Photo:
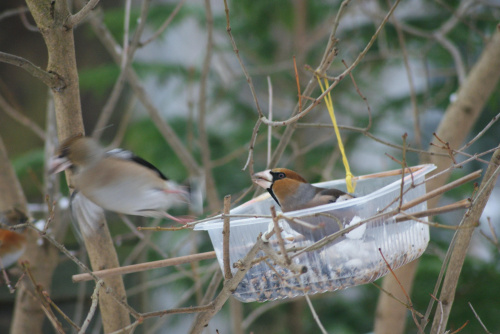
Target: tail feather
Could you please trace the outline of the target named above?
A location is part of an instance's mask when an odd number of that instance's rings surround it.
[[[188,191],[189,203],[190,209],[195,213],[200,215],[203,211],[203,203],[205,195],[205,181],[203,176],[199,176],[197,177],[191,177],[189,180],[189,184],[187,187]]]

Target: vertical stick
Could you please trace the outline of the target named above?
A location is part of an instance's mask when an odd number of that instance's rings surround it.
[[[224,213],[223,238],[223,254],[224,276],[225,280],[228,280],[232,278],[232,275],[230,265],[229,241],[230,233],[230,218],[228,215],[230,211],[231,195],[226,195],[224,198]]]

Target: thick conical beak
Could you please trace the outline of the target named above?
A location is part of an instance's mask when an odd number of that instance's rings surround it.
[[[55,174],[65,170],[71,166],[71,162],[66,158],[56,157],[52,157],[49,161],[49,173],[51,174]]]
[[[270,170],[267,170],[253,174],[252,181],[256,184],[265,189],[267,189],[271,188],[273,180],[273,178],[270,172]]]

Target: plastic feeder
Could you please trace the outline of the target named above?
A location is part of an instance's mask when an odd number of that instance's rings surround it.
[[[307,272],[299,275],[273,262],[269,259],[253,266],[234,292],[234,296],[239,300],[245,302],[274,300],[337,290],[371,282],[387,274],[389,270],[383,256],[392,269],[405,265],[422,255],[426,248],[429,240],[429,229],[427,224],[412,220],[396,222],[395,216],[388,217],[380,214],[388,212],[425,194],[425,175],[435,169],[435,165],[421,165],[410,168],[411,172],[406,172],[403,181],[403,198],[400,203],[402,177],[398,170],[356,177],[356,199],[285,213],[286,217],[295,217],[306,222],[329,227],[320,229],[290,226],[294,223],[281,218],[279,223],[283,230],[282,235],[287,249],[303,249],[323,237],[340,230],[339,223],[346,228],[376,215],[382,216],[372,219],[321,248],[294,256],[294,252],[289,253],[293,263],[307,268]],[[259,234],[267,232],[272,219],[267,218],[230,218],[230,262],[232,263],[243,258],[254,245]],[[231,214],[270,215],[270,207],[274,205],[279,213],[279,207],[270,196],[266,193],[231,210]],[[213,220],[195,225],[195,230],[206,230],[209,234],[221,268],[223,268],[222,241],[223,219],[218,215]],[[336,180],[314,184],[321,187],[345,190],[345,180]],[[428,208],[425,201],[405,211],[407,213],[423,211]],[[281,251],[274,234],[268,242],[277,252]],[[264,256],[264,252],[259,252],[257,256]]]

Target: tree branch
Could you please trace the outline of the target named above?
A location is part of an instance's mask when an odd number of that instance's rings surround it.
[[[0,62],[7,63],[19,67],[23,69],[34,77],[40,80],[45,84],[52,89],[56,91],[60,91],[66,87],[64,80],[60,76],[55,73],[48,72],[35,65],[28,60],[21,57],[6,53],[0,51]]]

